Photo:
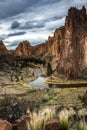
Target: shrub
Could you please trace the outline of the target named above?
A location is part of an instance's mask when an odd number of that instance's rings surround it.
[[[50,63],[48,63],[47,66],[47,76],[50,76],[52,73],[52,68]]]
[[[84,105],[87,106],[87,89],[86,92],[81,96],[79,96],[79,98]]]
[[[68,120],[63,119],[61,122],[61,130],[69,130],[70,126],[70,124]]]
[[[27,101],[25,99],[21,99],[19,100],[18,98],[11,96],[13,97],[6,95],[5,95],[4,99],[0,100],[0,118],[3,119],[7,120],[12,123],[13,123],[17,120],[21,118],[20,117],[24,115],[25,114],[26,114],[27,105]]]
[[[85,79],[87,79],[87,68],[86,68],[82,70],[82,77]]]

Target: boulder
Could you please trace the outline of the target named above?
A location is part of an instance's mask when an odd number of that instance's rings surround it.
[[[30,116],[29,115],[26,115],[22,116],[19,120],[18,119],[16,124],[13,124],[13,129],[11,130],[30,130]]]
[[[1,120],[0,123],[0,130],[12,130],[12,126],[9,122],[5,120]]]
[[[47,121],[46,125],[45,126],[45,130],[61,130],[61,125],[57,120],[53,120],[51,121]]]

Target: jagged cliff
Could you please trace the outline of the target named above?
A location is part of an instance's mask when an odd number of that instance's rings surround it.
[[[28,41],[24,41],[20,43],[14,52],[14,54],[16,54],[18,56],[27,56],[32,54],[32,47]]]
[[[41,44],[35,46],[31,46],[29,42],[28,41],[24,41],[20,43],[13,53],[18,56],[25,56],[23,57],[29,56],[33,56],[37,57],[37,56],[42,58],[47,59],[47,61],[51,60],[50,61],[54,71],[54,75],[59,76],[62,78],[64,78],[71,79],[80,77],[83,69],[87,68],[87,16],[85,7],[83,7],[80,10],[74,7],[73,7],[69,9],[68,14],[66,17],[65,24],[65,26],[58,28],[54,33],[53,37],[51,37],[49,36],[47,41]],[[3,44],[3,48],[5,49],[0,49],[0,53],[1,55],[4,51],[5,54],[8,53],[8,52],[5,46]],[[10,53],[11,55],[11,52]]]
[[[55,30],[57,31],[54,32],[54,36],[52,37],[49,36],[47,41],[45,43],[39,44],[35,46],[31,46],[29,42],[28,41],[24,41],[19,44],[14,53],[19,56],[33,56],[31,55],[36,56],[44,56],[42,57],[49,56],[59,56],[61,44],[62,44],[64,32],[65,28],[63,27],[60,28]]]
[[[7,55],[9,51],[7,49],[2,40],[0,42],[0,55]]]
[[[77,10],[79,9],[73,8],[69,9],[68,14],[68,16],[66,16],[65,25],[65,31],[63,47],[61,51],[60,62],[58,67],[57,65],[57,73],[62,74],[62,77],[64,74],[64,77],[71,79],[80,77],[81,75],[82,70],[87,67],[87,19],[86,10],[84,6],[81,10]]]

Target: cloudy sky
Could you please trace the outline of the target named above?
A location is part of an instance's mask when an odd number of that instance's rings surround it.
[[[21,41],[26,40],[30,41],[31,45],[35,45],[44,42],[48,37],[50,35],[52,36],[55,29],[63,25],[64,25],[65,17],[67,14],[68,9],[72,6],[76,6],[77,8],[81,8],[84,4],[87,8],[87,0],[0,0],[0,39],[3,40],[8,49],[15,49],[16,47]]]

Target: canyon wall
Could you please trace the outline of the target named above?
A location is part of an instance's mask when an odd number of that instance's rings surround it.
[[[64,32],[65,28],[63,27],[60,28],[55,30],[57,31],[54,32],[54,36],[52,37],[49,36],[47,41],[41,44],[39,44],[35,46],[31,46],[29,42],[28,41],[24,41],[19,44],[14,53],[19,56],[44,56],[42,57],[49,56],[59,56],[60,50],[60,49],[62,42],[64,34]]]
[[[86,67],[87,69],[87,16],[85,7],[83,6],[80,10],[74,7],[70,8],[66,17],[65,22],[65,26],[59,28],[55,30],[53,37],[48,36],[48,40],[41,44],[39,44],[35,46],[31,46],[29,42],[28,41],[24,41],[19,44],[18,46],[13,52],[14,55],[26,57],[27,56],[31,56],[43,58],[51,63],[54,73],[55,76],[58,76],[62,78],[70,79],[77,78],[81,76],[82,72]],[[5,54],[9,53],[8,52],[8,51],[1,40],[0,45],[0,54],[4,53]],[[10,54],[12,53],[10,50]]]
[[[75,8],[73,8],[69,9],[68,14],[68,16],[66,16],[65,25],[65,35],[63,48],[61,52],[60,61],[59,66],[57,66],[57,70],[56,70],[60,75],[70,79],[71,77],[71,79],[80,77],[81,75],[82,70],[87,67],[87,19],[86,10],[84,6],[81,10],[79,10]]]

